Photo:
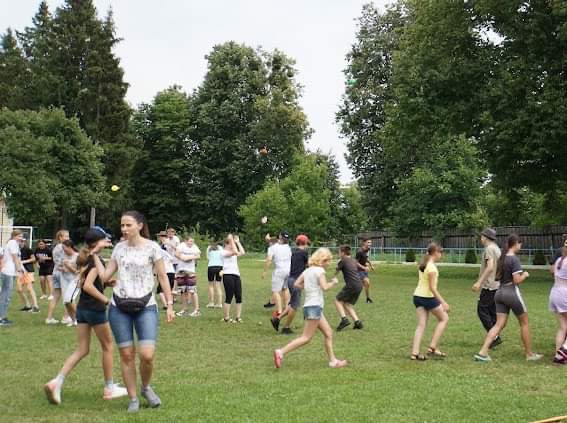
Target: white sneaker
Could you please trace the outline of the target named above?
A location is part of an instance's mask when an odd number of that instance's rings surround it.
[[[45,322],[46,324],[50,325],[54,324],[58,324],[59,322],[60,321],[53,318],[50,319],[46,319]]]
[[[61,320],[62,325],[63,324],[68,324],[73,322],[73,319],[69,316],[67,316],[65,317]]]
[[[55,405],[59,405],[61,402],[61,385],[59,385],[55,379],[53,379],[44,385],[44,390],[48,401]]]
[[[199,310],[197,310],[193,311],[190,315],[190,317],[197,317],[201,316],[201,314]]]
[[[127,389],[124,387],[122,387],[117,384],[113,384],[111,389],[110,388],[105,387],[103,391],[103,399],[106,400],[110,400],[116,398],[122,397],[128,395]]]
[[[49,297],[46,295],[41,295],[39,299],[45,299]]]
[[[176,315],[181,317],[187,315],[188,313],[188,311],[186,310],[182,310],[178,312],[176,312]]]
[[[50,301],[54,299],[53,295],[49,295],[47,298],[48,301]]]
[[[218,304],[214,305],[214,308],[222,308],[223,307],[222,304]]]
[[[215,307],[214,303],[208,303],[206,306],[206,308],[213,308]]]
[[[77,322],[76,320],[72,320],[65,326],[70,327],[75,327],[77,326]]]

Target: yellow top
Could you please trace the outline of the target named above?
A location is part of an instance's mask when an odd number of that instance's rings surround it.
[[[424,271],[423,272],[419,270],[419,279],[418,284],[414,292],[415,297],[416,296],[429,298],[434,297],[433,293],[431,291],[429,283],[429,275],[434,274],[438,276],[439,273],[437,268],[433,261],[429,261]],[[435,280],[435,289],[437,285],[437,277]]]

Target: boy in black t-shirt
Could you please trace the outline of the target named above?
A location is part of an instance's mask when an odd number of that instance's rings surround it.
[[[368,274],[369,270],[375,271],[374,270],[373,266],[368,257],[372,242],[370,239],[364,238],[362,242],[361,248],[357,251],[356,256],[358,271],[359,276],[362,281],[366,295],[366,303],[373,303],[369,295],[370,285],[369,275]]]
[[[346,315],[348,313],[354,321],[354,329],[363,329],[362,321],[359,319],[354,309],[354,307],[359,297],[363,287],[359,274],[357,262],[351,258],[351,248],[347,245],[340,246],[340,260],[337,265],[335,276],[342,271],[345,282],[345,287],[336,295],[335,304],[337,311],[342,318],[336,330],[340,331],[351,324]]]
[[[34,264],[36,260],[35,257],[26,240],[22,239],[20,246],[21,262],[25,272],[17,279],[16,291],[22,301],[23,307],[19,310],[22,311],[36,313],[40,312],[35,292],[33,287],[34,277]],[[28,294],[31,299],[31,304],[28,298]]]

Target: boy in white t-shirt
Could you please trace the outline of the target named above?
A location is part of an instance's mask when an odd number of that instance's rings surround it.
[[[0,276],[0,326],[5,326],[13,323],[7,317],[7,312],[11,299],[12,292],[17,275],[18,276],[23,275],[23,267],[20,258],[20,246],[19,242],[23,239],[23,233],[19,230],[15,229],[11,235],[11,240],[5,245]]]
[[[268,251],[265,267],[262,276],[263,280],[267,269],[273,262],[274,266],[274,270],[272,274],[272,301],[275,303],[277,316],[281,315],[283,308],[283,304],[289,303],[289,293],[287,287],[287,281],[290,272],[292,251],[289,245],[289,235],[282,231],[279,235],[278,242],[270,247]]]
[[[179,287],[182,294],[182,310],[176,314],[179,316],[183,316],[188,314],[188,307],[189,295],[194,307],[194,311],[189,315],[192,317],[197,317],[201,315],[199,305],[196,282],[196,262],[200,257],[201,251],[195,243],[193,238],[189,236],[186,240],[177,247],[175,255],[179,260],[177,267],[177,273],[184,272],[190,279],[194,280],[194,285],[188,285]]]

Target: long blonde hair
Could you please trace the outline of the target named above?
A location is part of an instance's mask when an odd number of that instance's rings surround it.
[[[328,248],[319,248],[313,253],[309,259],[309,266],[317,266],[321,267],[323,263],[323,262],[332,260],[332,254]]]

